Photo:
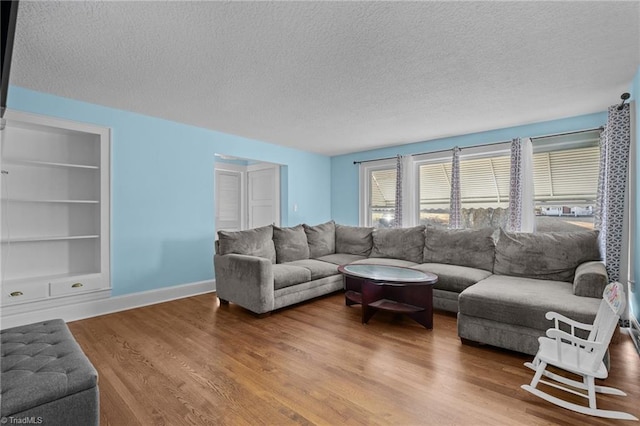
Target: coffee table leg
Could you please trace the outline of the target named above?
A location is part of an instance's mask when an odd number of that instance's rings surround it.
[[[367,306],[371,303],[377,301],[382,298],[383,294],[383,286],[373,283],[367,280],[363,280],[362,285],[362,323],[366,324],[377,311],[377,309]]]
[[[411,291],[412,295],[412,304],[425,309],[423,311],[407,314],[414,320],[428,329],[433,329],[433,291],[432,286],[428,286],[412,287],[413,291]]]
[[[361,286],[362,280],[346,276],[342,279],[344,280],[344,287],[345,291],[353,291],[361,294]],[[345,302],[346,306],[350,306],[359,303],[352,300],[345,296]]]

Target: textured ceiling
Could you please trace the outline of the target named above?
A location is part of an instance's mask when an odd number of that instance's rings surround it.
[[[640,2],[168,2],[30,2],[22,0],[20,5],[10,84],[47,93],[150,115],[309,151],[332,155],[511,126],[601,111],[619,100],[620,93],[627,91],[640,62]]]

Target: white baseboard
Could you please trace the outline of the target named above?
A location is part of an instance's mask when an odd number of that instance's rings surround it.
[[[67,322],[108,314],[131,309],[179,299],[207,293],[215,291],[215,280],[210,280],[157,289],[136,293],[77,303],[70,305],[60,306],[34,311],[20,312],[1,316],[1,328],[4,329],[46,320],[60,318]]]

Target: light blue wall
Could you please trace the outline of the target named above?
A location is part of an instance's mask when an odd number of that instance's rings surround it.
[[[304,222],[315,224],[330,220],[330,157],[323,156],[125,111],[72,100],[11,86],[7,106],[12,109],[109,127],[112,131],[111,184],[112,209],[111,222],[111,270],[113,294],[119,295],[205,280],[213,279],[214,203],[214,154],[218,153],[276,163],[285,165],[287,177],[284,182],[286,209],[282,210],[283,226]]]
[[[332,216],[337,223],[357,225],[359,218],[359,167],[353,164],[354,161],[367,160],[420,153],[452,148],[456,146],[467,147],[489,143],[508,141],[516,137],[532,137],[595,128],[605,124],[607,117],[606,112],[593,114],[496,130],[440,139],[345,155],[332,157],[331,162],[331,194]]]
[[[635,242],[635,256],[633,277],[636,283],[636,289],[631,298],[631,310],[640,323],[640,260],[638,260],[640,257],[640,198],[636,193],[636,203],[633,210],[635,210],[635,234],[634,238]],[[640,191],[640,159],[640,67],[639,67],[632,82],[631,93],[632,97],[635,101],[635,139],[630,143],[635,144],[636,174],[635,179],[636,191]]]

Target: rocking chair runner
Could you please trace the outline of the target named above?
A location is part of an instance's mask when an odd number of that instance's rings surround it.
[[[596,392],[600,393],[627,396],[624,392],[614,388],[595,385],[595,378],[604,379],[609,375],[603,361],[604,357],[625,305],[625,295],[621,283],[613,282],[605,288],[602,301],[593,324],[583,324],[554,312],[549,312],[544,316],[550,320],[554,320],[554,327],[547,330],[546,337],[539,337],[539,349],[533,361],[523,364],[536,372],[530,384],[520,386],[525,390],[549,402],[580,413],[609,418],[631,420],[639,420],[634,416],[625,412],[597,409],[596,404]],[[588,399],[589,407],[563,400],[537,388],[539,382]],[[570,379],[546,370],[549,364],[583,377],[582,382]],[[576,328],[589,331],[588,339],[581,339],[575,335]],[[570,334],[560,329],[560,322],[569,325]],[[567,385],[580,390],[586,390],[587,394],[562,385]],[[554,381],[542,380],[542,375]]]

